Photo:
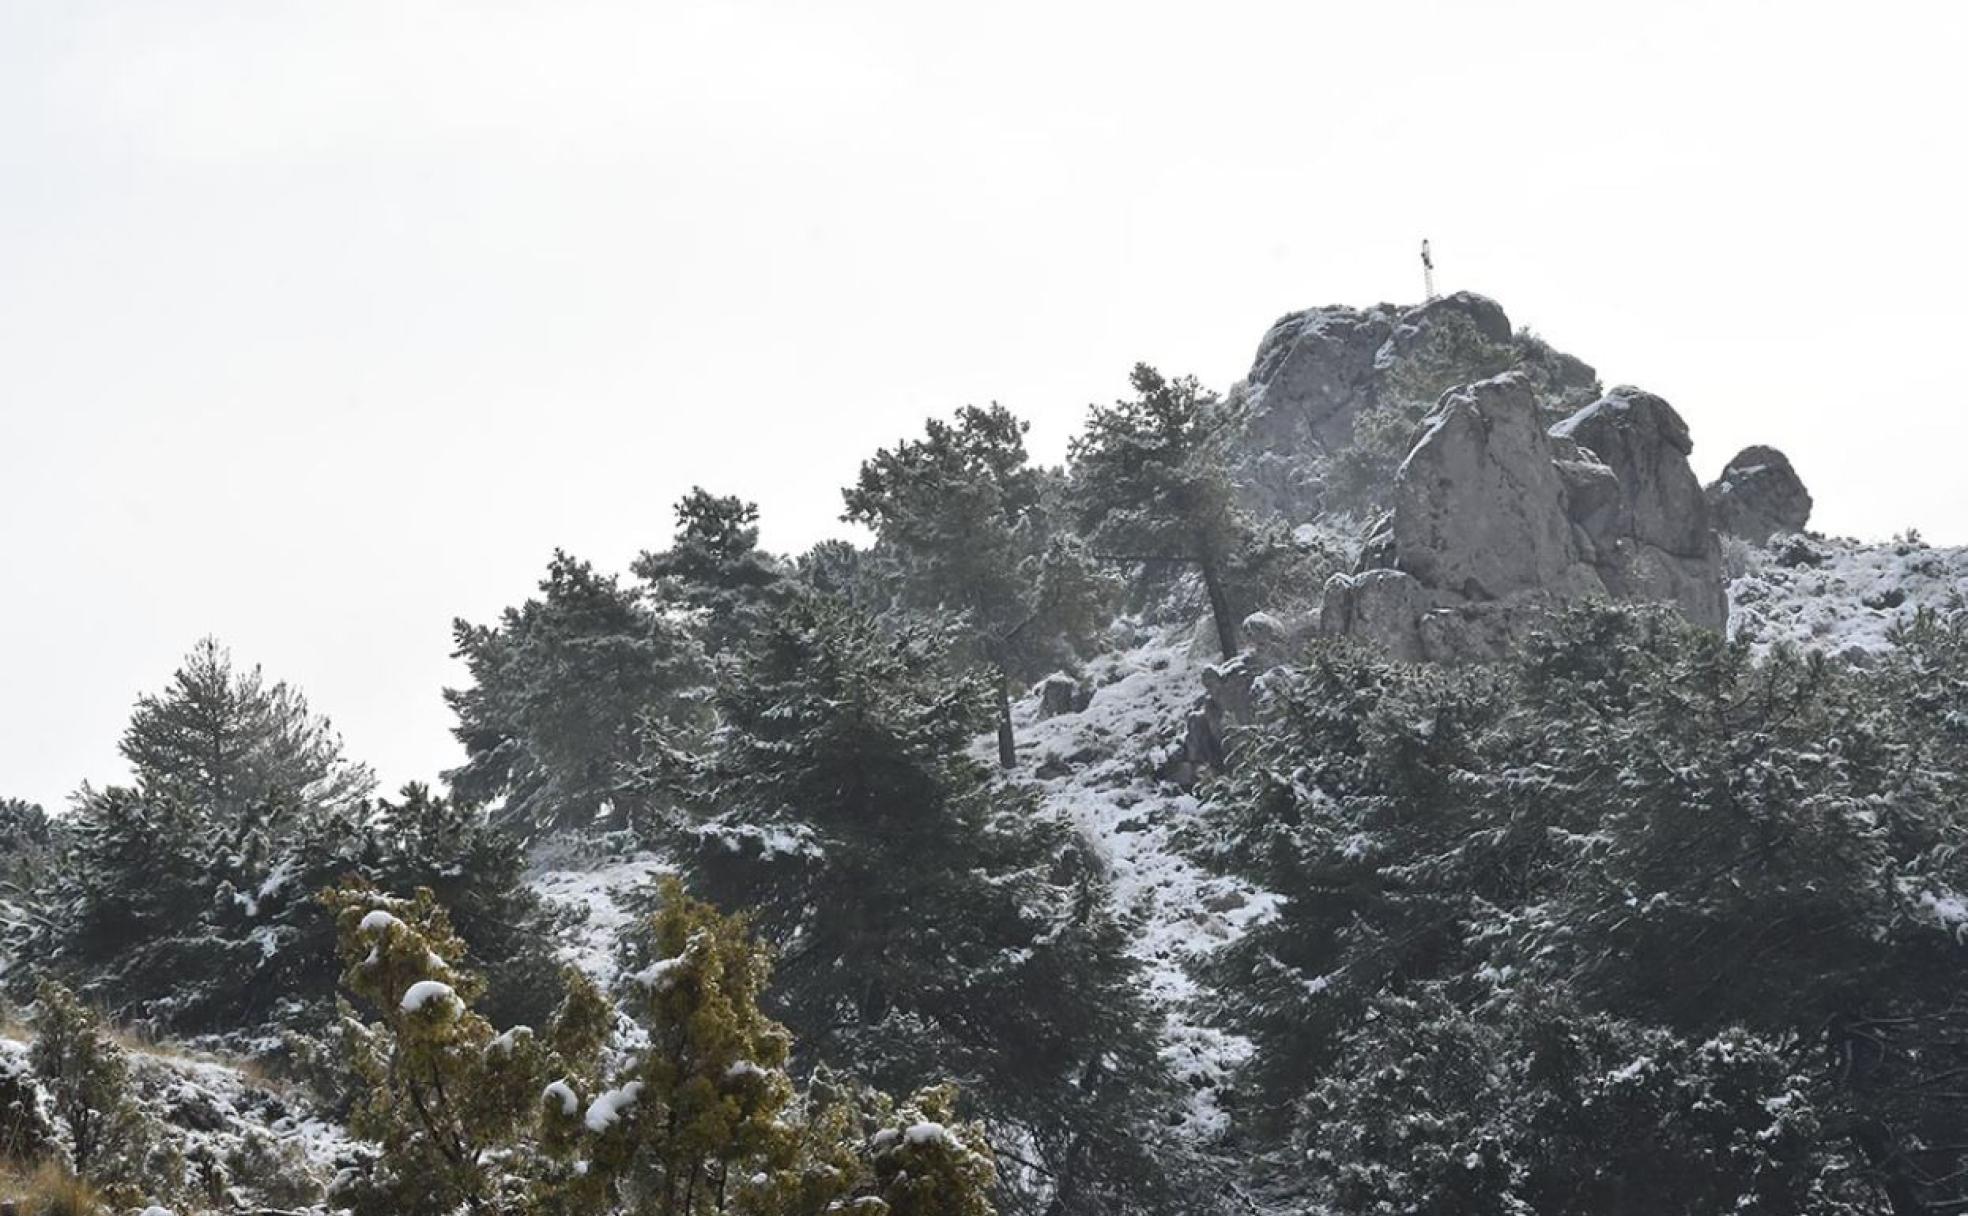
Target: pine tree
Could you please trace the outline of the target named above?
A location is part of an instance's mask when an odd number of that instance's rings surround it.
[[[677,526],[672,548],[662,552],[644,552],[631,567],[635,574],[647,582],[660,602],[677,605],[691,614],[705,650],[714,656],[731,653],[752,633],[761,618],[783,599],[788,581],[778,562],[758,548],[758,507],[735,496],[715,496],[696,486],[675,507]]]
[[[899,605],[898,593],[903,581],[903,563],[893,547],[878,543],[863,549],[841,539],[821,541],[795,560],[796,577],[804,590],[818,593],[877,619],[889,619],[904,611]]]
[[[138,949],[195,926],[207,909],[213,889],[204,880],[218,846],[213,822],[170,798],[152,799],[134,790],[114,786],[101,791],[84,786],[71,816],[69,850],[42,895],[50,916],[28,952],[39,962],[86,975],[124,960],[136,964]],[[163,960],[163,969],[180,980],[212,973],[204,967],[181,970],[184,958]],[[113,986],[145,995],[158,994],[158,986],[134,983],[125,975]]]
[[[769,962],[740,919],[723,917],[710,906],[687,898],[671,879],[649,934],[657,959],[634,977],[637,1020],[649,1030],[651,1042],[628,1073],[589,1106],[585,1124],[594,1135],[587,1151],[614,1194],[635,1196],[644,1210],[685,1213],[723,1208],[734,1187],[748,1187],[757,1162],[786,1158],[788,1132],[780,1117],[794,1095],[785,1071],[791,1036],[762,1012],[757,1005],[769,974]]]
[[[1181,1169],[1155,1125],[1169,1090],[1153,1024],[1094,862],[1069,826],[1039,814],[1025,797],[992,783],[965,750],[989,710],[989,683],[975,673],[948,670],[941,638],[919,626],[892,631],[841,605],[810,596],[777,616],[719,699],[725,727],[697,779],[707,818],[697,829],[691,872],[713,898],[751,902],[768,937],[786,944],[775,1005],[813,1055],[890,1089],[912,1089],[943,1069],[974,1078],[970,1090],[992,1120],[1040,1152],[1042,1172],[1019,1201],[1056,1195],[1062,1212],[1124,1211]]]
[[[6,990],[12,960],[20,957],[45,914],[42,899],[52,877],[48,871],[65,842],[65,833],[60,833],[40,806],[11,798],[0,799],[0,994]]]
[[[280,681],[268,687],[259,668],[235,670],[229,652],[208,636],[195,645],[163,694],[140,696],[119,748],[135,772],[139,786],[150,799],[180,803],[217,822],[233,823],[273,805],[297,809],[345,809],[358,803],[375,785],[368,767],[348,762],[328,720],[312,713],[303,694]]]
[[[1223,656],[1232,657],[1239,648],[1238,619],[1231,600],[1230,571],[1240,552],[1248,547],[1250,528],[1236,508],[1224,450],[1232,417],[1215,395],[1205,391],[1192,376],[1170,380],[1146,364],[1137,364],[1129,378],[1137,396],[1108,407],[1092,406],[1086,430],[1073,440],[1069,450],[1070,470],[1082,520],[1097,555],[1133,564],[1194,566],[1201,576]]]
[[[335,926],[311,894],[353,875],[396,893],[432,886],[458,909],[458,922],[475,961],[500,981],[499,1016],[542,1016],[560,987],[550,957],[555,919],[526,884],[518,842],[489,825],[483,812],[434,797],[427,788],[412,784],[400,798],[282,818],[280,832],[223,832],[177,804],[120,788],[86,790],[64,825],[62,851],[32,894],[36,914],[19,938],[23,968],[64,975],[94,1000],[159,1032],[232,1035],[251,1040],[286,1034],[317,1035],[332,1018],[336,971],[328,962]]]
[[[1248,1072],[1249,1124],[1260,1128],[1289,1115],[1307,1080],[1333,1067],[1339,1036],[1385,986],[1454,964],[1459,933],[1481,910],[1482,893],[1470,873],[1486,856],[1464,846],[1482,837],[1458,788],[1459,777],[1493,763],[1493,729],[1511,690],[1493,670],[1404,666],[1362,646],[1330,644],[1314,649],[1300,666],[1267,674],[1263,721],[1240,733],[1226,774],[1205,788],[1210,818],[1195,830],[1203,860],[1287,897],[1277,916],[1258,925],[1216,957],[1211,973],[1226,1023],[1256,1041],[1259,1061]]]
[[[1029,681],[1067,661],[1100,623],[1104,587],[1086,566],[1075,540],[1052,527],[1042,500],[1043,478],[1029,463],[1024,443],[1027,425],[995,404],[989,410],[966,406],[951,423],[930,419],[924,439],[903,441],[863,462],[857,483],[845,490],[846,520],[868,525],[902,558],[904,596],[914,608],[960,614],[977,657],[995,676],[999,759],[1010,769],[1016,760],[1010,705],[1012,683]]]
[[[1946,1084],[1968,1066],[1958,1027],[1968,990],[1958,978],[1968,872],[1957,843],[1968,817],[1957,714],[1968,679],[1960,628],[1924,623],[1871,669],[1849,669],[1779,650],[1762,658],[1659,610],[1597,605],[1569,611],[1502,668],[1439,672],[1334,648],[1268,680],[1268,704],[1227,775],[1211,788],[1207,857],[1283,895],[1283,910],[1225,952],[1219,970],[1229,1022],[1256,1039],[1251,1086],[1293,1145],[1279,1171],[1311,1202],[1338,1210],[1704,1212],[1709,1210],[1921,1213],[1962,1200],[1961,1096]]]
[[[1824,1105],[1805,1062],[1784,1042],[1729,1028],[1702,1040],[1577,1008],[1564,996],[1513,987],[1474,1007],[1433,984],[1375,998],[1371,1019],[1347,1035],[1332,1069],[1312,1080],[1293,1147],[1323,1176],[1322,1207],[1350,1213],[1397,1211],[1504,1216],[1527,1212],[1588,1212],[1616,1216],[1743,1211],[1848,1214],[1875,1211],[1838,1162],[1817,1149],[1835,1110]]]
[[[444,693],[458,720],[454,732],[469,756],[464,764],[445,774],[455,797],[470,805],[499,804],[498,821],[526,834],[628,819],[630,808],[621,804],[627,777],[640,757],[647,728],[686,725],[698,717],[693,693],[702,679],[701,654],[694,639],[638,592],[557,551],[540,586],[541,596],[504,613],[497,627],[455,622],[456,655],[467,664],[472,685]]]
[[[52,846],[55,830],[42,806],[12,798],[0,798],[0,867],[0,881],[17,876],[17,869],[46,854]]]
[[[537,1111],[543,1078],[562,1072],[596,1072],[595,1059],[561,1059],[534,1033],[520,1028],[501,1036],[471,1005],[484,990],[481,978],[453,963],[466,953],[447,916],[426,889],[407,900],[380,895],[358,883],[329,890],[320,897],[338,921],[344,984],[380,1017],[374,1023],[343,1016],[348,1055],[366,1090],[351,1121],[352,1129],[382,1146],[382,1170],[368,1181],[361,1200],[366,1209],[406,1214],[516,1212],[532,1179],[520,1154]],[[592,990],[575,982],[567,1009],[577,1016],[592,999]],[[557,1024],[549,1039],[595,1046],[595,1035],[567,1033]]]
[[[286,848],[330,820],[348,831],[374,782],[367,768],[346,759],[328,721],[314,714],[299,690],[234,667],[229,654],[208,637],[195,647],[164,692],[139,698],[121,746],[137,777],[135,788],[84,786],[56,841],[60,850],[36,875],[39,916],[19,944],[23,958],[67,977],[118,1012],[189,1030],[228,1029],[257,995],[268,995],[268,1005],[296,994],[256,982],[276,961],[269,950],[278,939],[263,935],[262,898],[279,887]]]
[[[99,1016],[60,984],[44,980],[36,989],[35,1036],[30,1058],[32,1068],[51,1094],[55,1112],[68,1132],[70,1158],[78,1170],[87,1171],[112,1149],[120,1125],[136,1117],[128,1095],[128,1066],[120,1048],[107,1037]]]

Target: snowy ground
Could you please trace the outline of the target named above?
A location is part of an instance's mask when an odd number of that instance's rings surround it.
[[[1968,597],[1968,548],[1934,548],[1915,542],[1863,542],[1835,539],[1777,539],[1770,548],[1749,550],[1746,570],[1730,584],[1730,632],[1764,645],[1786,642],[1841,658],[1859,659],[1888,647],[1887,632],[1897,623],[1909,620],[1922,607],[1944,609],[1956,597]]]
[[[1131,649],[1102,656],[1088,665],[1085,682],[1096,689],[1086,710],[1041,720],[1036,694],[1013,707],[1020,763],[1014,779],[1031,784],[1047,805],[1069,816],[1104,859],[1120,906],[1141,918],[1133,952],[1144,965],[1150,995],[1165,1013],[1166,1059],[1191,1094],[1185,1130],[1198,1137],[1218,1136],[1229,1124],[1218,1098],[1233,1071],[1250,1053],[1249,1041],[1205,1025],[1196,1006],[1197,990],[1189,965],[1228,942],[1275,906],[1275,898],[1203,872],[1176,847],[1173,836],[1198,813],[1195,798],[1155,779],[1151,771],[1169,743],[1180,739],[1185,718],[1201,693],[1204,661],[1190,653],[1190,629],[1158,635]],[[995,740],[980,740],[979,758],[995,761]]]
[[[618,973],[617,945],[635,917],[628,895],[675,868],[659,857],[647,852],[598,860],[581,852],[548,848],[535,852],[528,883],[552,906],[576,911],[582,917],[560,951],[563,961],[579,968],[605,990],[613,987]]]

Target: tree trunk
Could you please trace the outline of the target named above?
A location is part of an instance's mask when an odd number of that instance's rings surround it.
[[[1214,552],[1206,552],[1198,559],[1223,656],[1227,659],[1235,656],[1240,648],[1236,623],[1223,583],[1219,559]]]
[[[1917,1188],[1911,1181],[1909,1163],[1897,1147],[1884,1125],[1875,1120],[1865,1120],[1850,1130],[1849,1137],[1858,1148],[1876,1175],[1896,1216],[1920,1216],[1933,1210],[1919,1196]]]
[[[1015,741],[1011,713],[1008,677],[1001,669],[998,673],[996,689],[997,717],[997,738],[1000,767],[1007,770],[1013,768],[1016,762]]]

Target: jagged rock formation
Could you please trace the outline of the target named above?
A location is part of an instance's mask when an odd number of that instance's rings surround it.
[[[1719,478],[1704,491],[1717,529],[1759,545],[1767,543],[1773,535],[1802,532],[1809,521],[1813,500],[1785,454],[1773,447],[1755,445],[1742,450],[1728,462]]]
[[[1675,603],[1692,622],[1719,631],[1726,625],[1727,608],[1719,541],[1712,526],[1703,491],[1688,462],[1693,446],[1687,425],[1664,399],[1624,385],[1552,429],[1554,441],[1569,441],[1598,459],[1612,473],[1617,492],[1578,495],[1573,517],[1587,555],[1613,599]]]
[[[1271,447],[1300,446],[1308,440],[1323,446],[1345,441],[1354,415],[1375,399],[1381,375],[1420,338],[1433,320],[1452,313],[1466,317],[1486,340],[1507,344],[1513,335],[1506,315],[1496,302],[1471,293],[1459,293],[1401,311],[1385,304],[1362,310],[1344,307],[1318,308],[1292,313],[1275,322],[1261,342],[1246,384],[1254,438]]]
[[[1727,604],[1718,541],[1709,523],[1706,500],[1686,460],[1692,445],[1685,424],[1664,400],[1636,389],[1620,387],[1547,430],[1528,376],[1514,371],[1445,393],[1396,476],[1391,513],[1367,545],[1357,574],[1336,576],[1327,586],[1321,630],[1375,640],[1401,658],[1452,661],[1494,658],[1513,646],[1554,606],[1592,597],[1672,602],[1697,624],[1720,630],[1726,622]]]
[[[1249,505],[1297,520],[1311,519],[1323,509],[1353,505],[1323,501],[1316,459],[1353,441],[1358,417],[1411,389],[1417,363],[1429,363],[1431,375],[1447,374],[1449,384],[1480,379],[1514,367],[1524,372],[1544,407],[1558,417],[1599,394],[1595,369],[1526,333],[1516,333],[1499,303],[1474,293],[1460,292],[1416,306],[1324,307],[1290,313],[1272,325],[1261,342],[1247,378],[1231,389],[1231,401],[1242,410],[1241,475]],[[1433,400],[1445,383],[1427,390],[1422,409]]]
[[[1446,396],[1397,475],[1389,531],[1392,546],[1389,564],[1427,587],[1450,591],[1472,601],[1487,601],[1554,586],[1575,575],[1581,559],[1566,512],[1566,487],[1526,382],[1515,374],[1476,383]]]

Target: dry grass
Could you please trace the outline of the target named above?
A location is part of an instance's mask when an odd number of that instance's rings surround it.
[[[128,1053],[163,1061],[205,1064],[221,1067],[236,1073],[244,1080],[259,1087],[277,1092],[287,1092],[287,1082],[271,1073],[262,1061],[254,1057],[233,1055],[196,1049],[167,1040],[154,1039],[133,1028],[121,1026],[107,1027],[108,1037]]]
[[[20,1216],[105,1216],[109,1209],[98,1192],[87,1182],[72,1175],[54,1162],[46,1162],[31,1168],[0,1164],[0,1199],[19,1203]]]
[[[110,1040],[127,1053],[161,1059],[212,1062],[209,1057],[168,1041],[153,1038],[138,1030],[127,1026],[110,1025],[105,1027],[105,1033]]]

